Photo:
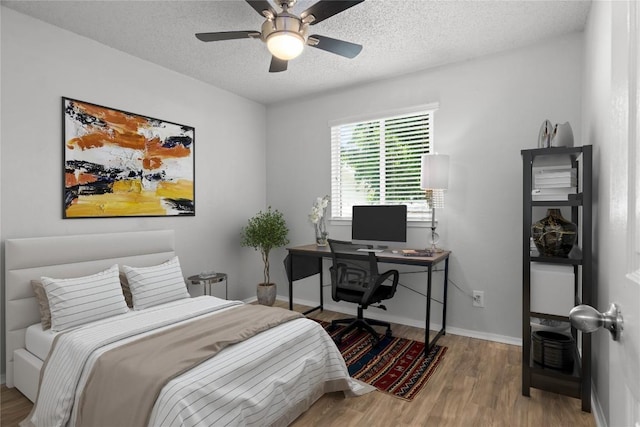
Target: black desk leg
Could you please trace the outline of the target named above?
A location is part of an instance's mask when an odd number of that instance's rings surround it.
[[[448,272],[449,260],[448,256],[445,260],[444,281],[443,300],[442,323],[442,335],[446,334],[445,328],[446,326],[446,318],[447,302],[448,280]]]
[[[428,340],[429,332],[428,330],[425,332],[426,336],[425,343],[425,356],[431,350],[441,336],[445,335],[446,319],[447,294],[448,286],[448,267],[449,259],[446,257],[445,262],[444,276],[442,310],[442,326],[431,341]],[[427,305],[427,319],[426,324],[428,329],[430,323],[430,318],[431,286],[431,266],[429,266],[429,271],[427,295],[428,300]]]
[[[323,310],[323,282],[324,284],[323,277],[323,262],[322,258],[318,258],[319,265],[320,283],[319,287],[320,291],[320,306],[319,306],[321,313]]]
[[[288,266],[289,298],[289,310],[293,310],[293,268],[294,256],[290,254],[290,261]]]
[[[431,295],[432,273],[432,263],[428,267],[427,291],[426,298],[426,306],[425,329],[425,356],[427,355],[429,350],[431,346],[429,338],[430,324],[431,302]]]
[[[290,253],[290,261],[287,267],[289,291],[289,310],[293,310],[293,283],[295,278],[296,280],[318,274],[314,271],[306,276],[301,272],[294,278],[293,271],[294,273],[294,266],[293,266],[296,256]],[[318,309],[323,310],[323,280],[322,261],[322,257],[318,257],[318,271],[320,275],[320,283],[319,287],[320,291],[320,305],[302,312],[304,316]],[[297,258],[301,263],[301,268],[305,271],[309,266],[304,259]]]

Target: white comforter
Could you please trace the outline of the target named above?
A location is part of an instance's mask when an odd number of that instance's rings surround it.
[[[214,357],[171,381],[164,387],[157,400],[150,418],[150,426],[230,426],[287,424],[325,392],[325,384],[341,379],[348,379],[351,389],[344,392],[351,394],[360,394],[364,391],[361,384],[350,378],[343,359],[333,342],[320,325],[310,319],[298,319],[286,323],[226,349]],[[38,399],[29,420],[33,425],[46,427],[75,425],[74,404],[97,357],[109,349],[161,328],[216,311],[231,309],[240,303],[207,296],[182,300],[156,307],[92,323],[61,335],[46,362]]]

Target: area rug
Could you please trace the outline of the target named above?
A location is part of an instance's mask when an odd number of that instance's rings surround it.
[[[345,361],[351,376],[376,387],[377,389],[403,399],[411,401],[425,385],[436,369],[446,353],[447,347],[435,345],[425,358],[424,351],[424,343],[408,339],[393,337],[394,338],[383,337],[377,347],[372,347],[371,337],[368,333],[356,330],[344,336],[342,342],[338,347]],[[320,322],[333,338],[345,327],[337,326],[335,330],[328,331],[330,323]]]

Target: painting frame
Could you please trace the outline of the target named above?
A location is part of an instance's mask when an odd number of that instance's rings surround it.
[[[62,219],[92,218],[158,217],[195,216],[195,127],[62,96],[63,181]]]

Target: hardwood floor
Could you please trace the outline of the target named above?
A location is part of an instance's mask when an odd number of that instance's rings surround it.
[[[340,392],[325,395],[291,425],[296,427],[311,426],[481,426],[595,426],[594,415],[580,411],[580,400],[531,388],[531,397],[521,396],[521,347],[447,334],[440,339],[439,344],[449,347],[446,355],[425,387],[411,403],[378,391],[356,398],[345,398]],[[8,389],[3,385],[1,389],[1,409],[0,424],[6,427],[15,426],[27,416],[32,406],[31,402],[15,389]],[[393,324],[393,335],[423,341],[423,329]],[[326,311],[322,313],[314,312],[313,317],[328,321],[345,315]],[[276,305],[286,307],[285,303],[277,300]],[[304,306],[296,306],[295,310],[304,310]]]

